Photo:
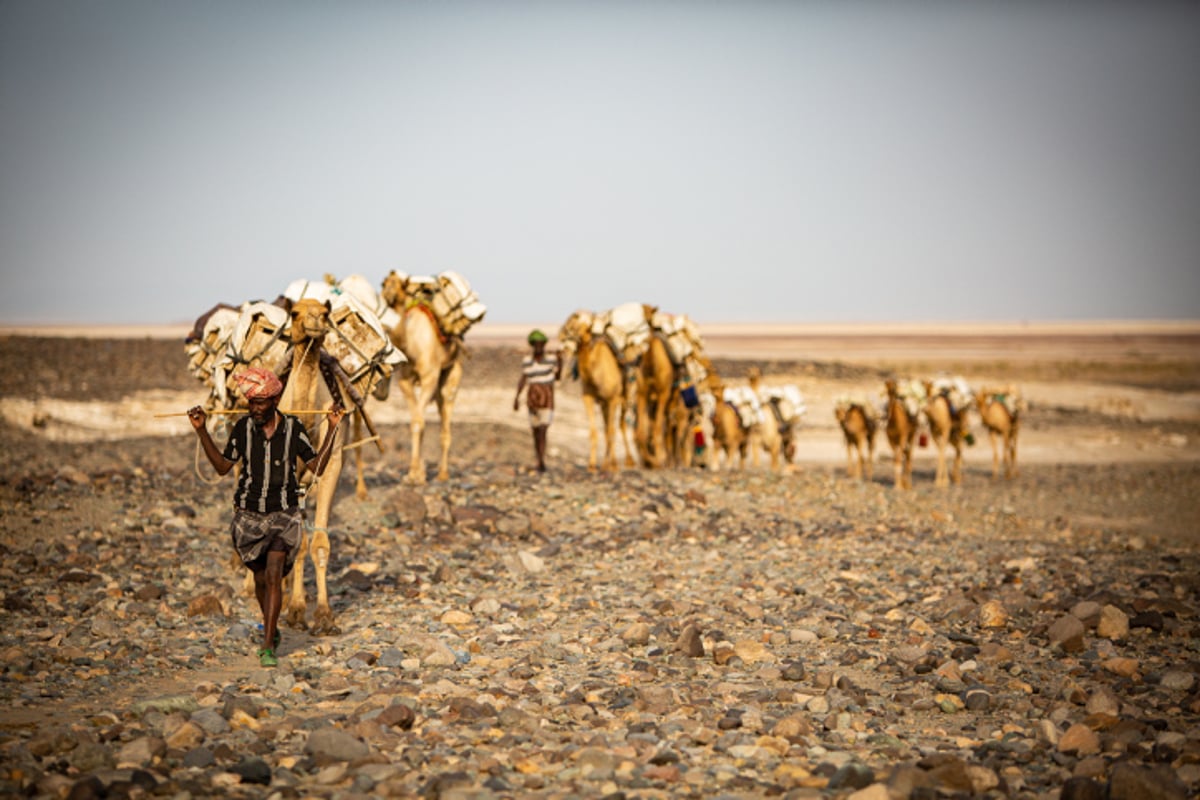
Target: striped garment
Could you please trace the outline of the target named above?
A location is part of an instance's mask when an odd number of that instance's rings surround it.
[[[525,356],[522,362],[523,374],[528,384],[554,384],[557,367],[557,361],[551,357],[541,361],[534,361],[533,356]]]
[[[306,463],[315,458],[317,454],[301,422],[294,416],[280,414],[280,420],[272,437],[268,440],[248,416],[238,418],[222,453],[227,460],[242,463],[234,498],[234,507],[264,513],[299,508],[299,497],[296,463],[297,458]]]

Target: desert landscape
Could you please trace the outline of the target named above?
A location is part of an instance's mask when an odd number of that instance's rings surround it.
[[[807,402],[794,461],[782,470],[624,469],[614,475],[587,471],[587,429],[576,382],[563,380],[551,433],[550,472],[536,474],[526,414],[511,409],[527,325],[480,325],[466,336],[470,354],[455,412],[450,481],[407,486],[408,414],[398,393],[369,407],[385,450],[363,447],[369,497],[356,501],[350,468],[343,473],[331,531],[331,599],[341,633],[321,637],[286,627],[278,669],[260,669],[255,656],[258,610],[228,562],[231,485],[202,468],[186,418],[164,416],[203,401],[205,392],[187,370],[182,326],[92,330],[0,328],[0,619],[0,792],[31,797],[473,797],[1099,798],[1186,798],[1200,790],[1200,323],[974,324],[922,326],[703,325],[706,353],[730,384],[759,368],[766,384],[795,384]],[[852,481],[832,404],[850,392],[879,396],[887,376],[930,377],[944,371],[978,386],[1018,386],[1027,401],[1014,480],[993,480],[989,439],[975,418],[962,486],[934,488],[932,448],[917,449],[911,492],[894,489],[887,438],[879,435],[872,478]],[[424,443],[432,478],[436,436]]]

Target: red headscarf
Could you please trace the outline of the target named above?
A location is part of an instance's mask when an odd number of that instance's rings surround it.
[[[260,367],[249,367],[234,378],[246,399],[269,398],[282,394],[283,386],[280,380],[271,370]]]

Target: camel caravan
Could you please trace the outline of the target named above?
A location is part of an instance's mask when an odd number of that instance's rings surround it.
[[[760,451],[767,453],[773,470],[794,459],[800,419],[807,410],[802,395],[796,386],[765,387],[757,370],[751,370],[749,386],[726,385],[705,353],[701,330],[687,315],[666,313],[653,305],[631,302],[603,311],[577,310],[568,317],[557,334],[565,354],[573,360],[572,374],[578,379],[589,428],[589,469],[618,470],[616,444],[619,437],[624,449],[625,468],[639,464],[645,468],[704,466],[714,470],[745,465],[747,458],[757,467]],[[600,423],[604,431],[604,454],[599,453]]]
[[[839,398],[835,405],[834,414],[845,437],[848,455],[847,474],[852,478],[870,481],[876,430],[882,420],[893,459],[893,486],[898,489],[912,489],[912,461],[915,443],[924,448],[931,441],[936,451],[935,487],[961,484],[963,447],[975,444],[969,421],[971,412],[978,413],[991,441],[993,456],[993,479],[999,478],[1002,463],[1006,480],[1017,476],[1017,435],[1021,417],[1027,406],[1016,387],[972,389],[962,377],[940,375],[932,380],[886,380],[881,400],[876,403],[864,395]]]
[[[285,383],[278,407],[300,419],[315,442],[325,435],[324,409],[335,399],[353,414],[352,432],[343,431],[321,478],[307,476],[306,503],[314,507],[311,526],[306,524],[284,611],[289,626],[305,628],[304,556],[312,559],[317,593],[313,630],[318,633],[337,632],[328,600],[326,574],[330,551],[328,523],[346,450],[357,450],[356,497],[366,497],[361,447],[372,443],[382,452],[383,446],[368,413],[369,399],[386,400],[393,374],[399,382],[412,418],[413,454],[407,479],[414,484],[426,482],[420,447],[426,405],[436,402],[441,420],[439,479],[447,479],[452,407],[462,371],[463,336],[487,311],[463,277],[450,271],[436,276],[410,276],[392,271],[378,293],[364,277],[355,274],[340,281],[328,275],[321,281],[296,280],[273,302],[249,301],[238,306],[219,304],[200,317],[184,343],[191,371],[209,390],[203,408],[223,425],[248,406],[240,392],[238,376],[252,366],[269,368]]]

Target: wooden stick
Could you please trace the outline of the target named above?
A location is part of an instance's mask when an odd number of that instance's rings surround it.
[[[345,445],[342,450],[350,450],[364,445],[374,441],[378,441],[380,437],[376,435]]]
[[[244,409],[215,409],[205,412],[208,416],[217,415],[226,415],[249,414],[248,410]],[[278,409],[282,413],[291,415],[314,414],[318,414],[323,415],[331,413],[329,410],[292,410]],[[154,418],[182,417],[188,416],[188,412],[176,412],[172,413],[155,414]]]

